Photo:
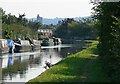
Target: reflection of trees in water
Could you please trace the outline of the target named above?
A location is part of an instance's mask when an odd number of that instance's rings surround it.
[[[3,75],[3,77],[9,75],[9,76],[13,76],[15,74],[20,73],[18,74],[24,74],[25,72],[28,68],[27,65],[28,67],[29,61],[27,61],[27,60],[22,62],[19,60],[14,60],[14,64],[12,65],[8,65],[8,67],[3,69],[2,71]],[[23,75],[21,75],[21,76],[22,76]]]
[[[0,81],[2,77],[2,58],[0,58]]]
[[[32,68],[34,65],[32,64],[39,64],[41,60],[40,61],[40,56],[36,57],[34,55],[30,55],[29,58],[30,59],[26,59],[22,61],[21,60],[21,56],[17,57],[16,56],[16,60],[14,60],[14,64],[10,65],[8,64],[7,68],[4,68],[2,71],[3,77],[8,75],[12,77],[13,76],[15,75],[13,74],[18,74],[19,73],[21,78],[22,78],[28,69],[29,64]]]
[[[54,48],[54,51],[58,53],[59,55],[61,51],[61,48],[59,46],[58,48]]]
[[[55,48],[51,49],[53,48],[47,49],[42,49],[41,51],[45,52],[45,55],[51,55],[53,54],[49,54],[53,52],[58,54],[59,55],[64,58],[65,57],[68,55],[73,54],[81,50],[84,45],[84,41],[74,41],[72,45],[72,47],[67,47],[59,48],[61,47]]]
[[[73,54],[81,50],[84,45],[85,45],[83,41],[82,41],[72,44],[72,47],[64,48],[61,49],[60,54],[63,58],[67,56],[68,55]]]
[[[29,64],[30,68],[34,67],[34,65],[37,65],[35,64],[39,65],[41,62],[41,57],[39,56],[35,57],[34,55],[30,55],[29,60]]]
[[[2,65],[2,58],[0,58],[0,82],[1,84],[2,76],[2,67],[1,69]]]
[[[72,54],[77,52],[81,50],[83,46],[84,43],[81,42],[81,43],[76,44],[71,47],[67,47],[63,48],[59,49],[61,48],[47,49],[42,49],[40,53],[41,54],[36,54],[30,55],[26,60],[26,56],[24,59],[24,56],[19,56],[14,58],[14,64],[10,65],[8,65],[8,67],[3,69],[2,71],[3,75],[2,77],[4,77],[8,75],[11,77],[15,76],[14,75],[19,73],[20,74],[20,78],[23,78],[24,77],[26,72],[28,69],[28,67],[32,68],[37,66],[41,64],[42,64],[43,59],[45,61],[46,59],[50,59],[50,63],[51,63],[51,59],[55,56],[60,56],[64,58],[65,57],[69,54]],[[45,59],[44,57],[45,55]]]

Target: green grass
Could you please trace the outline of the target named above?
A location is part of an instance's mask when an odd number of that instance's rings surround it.
[[[109,82],[108,78],[104,72],[103,68],[102,70],[102,66],[99,62],[99,60],[96,54],[95,54],[97,50],[96,45],[97,47],[98,41],[89,41],[92,42],[87,49],[85,49],[75,54],[69,56],[63,60],[46,71],[44,72],[39,76],[34,79],[30,80],[28,83],[28,84],[40,82]]]

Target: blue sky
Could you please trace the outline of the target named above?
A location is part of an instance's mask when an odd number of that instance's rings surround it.
[[[63,18],[77,17],[81,16],[79,17],[90,16],[91,14],[91,9],[93,6],[94,5],[90,4],[90,0],[0,0],[0,6],[7,12],[5,13],[10,13],[14,15],[18,16],[18,14],[22,14],[24,13],[26,14],[26,18],[32,18],[37,16],[38,13],[41,17],[50,18],[60,17]]]

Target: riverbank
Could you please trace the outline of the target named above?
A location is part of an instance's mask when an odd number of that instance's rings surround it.
[[[109,82],[108,78],[104,72],[104,69],[103,71],[102,66],[99,61],[97,53],[97,47],[96,49],[98,42],[99,41],[89,41],[92,42],[91,44],[87,45],[87,48],[75,54],[69,56],[57,64],[52,67],[48,70],[44,72],[39,76],[34,79],[30,80],[27,84],[35,83],[40,82]]]

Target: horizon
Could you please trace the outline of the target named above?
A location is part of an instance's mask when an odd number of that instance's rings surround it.
[[[53,17],[49,18],[45,17],[43,17],[41,18],[48,19],[58,19],[56,18],[61,19],[70,18],[68,17],[64,17],[66,18],[62,17]],[[69,17],[72,18],[84,18],[89,17],[91,16],[86,16],[80,17],[82,16],[77,16],[75,17]],[[37,14],[36,17],[30,18],[26,18],[29,19],[36,19],[37,18]],[[40,15],[40,17],[41,17],[41,16]]]
[[[12,13],[11,14],[11,15],[15,15],[17,18],[19,15],[20,14],[24,14],[25,12],[25,18],[29,19],[32,18],[36,18],[36,17],[38,13],[40,17],[51,19],[56,18],[68,18],[83,17],[91,16],[91,14],[92,10],[91,10],[93,6],[94,5],[90,4],[90,0],[86,0],[82,1],[78,0],[51,0],[47,1],[49,0],[35,0],[37,1],[29,0],[19,0],[21,1],[15,0],[11,0],[13,1],[7,0],[0,0],[1,4],[0,2],[1,7],[5,12],[6,10],[6,14]]]

